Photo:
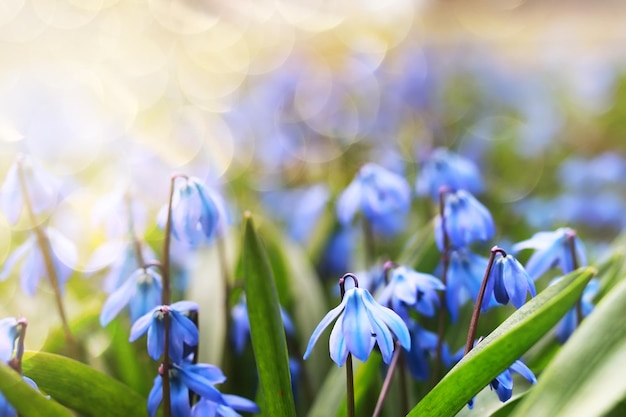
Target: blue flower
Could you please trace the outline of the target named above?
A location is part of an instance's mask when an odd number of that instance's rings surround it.
[[[511,372],[516,372],[528,380],[531,384],[535,384],[537,381],[535,376],[531,370],[520,360],[516,360],[511,366],[500,374],[493,380],[491,381],[489,385],[492,390],[495,390],[498,397],[501,402],[505,402],[511,398],[513,390],[513,380]],[[471,400],[468,404],[471,409],[474,401],[473,400]]]
[[[59,187],[56,180],[34,163],[32,159],[25,155],[20,155],[8,171],[7,175],[0,191],[2,195],[2,209],[10,223],[14,224],[18,221],[20,214],[25,202],[19,172],[21,170],[33,214],[39,214],[54,207],[56,203],[58,191]]]
[[[428,195],[433,199],[437,201],[439,197],[440,190],[444,187],[452,191],[464,189],[474,193],[480,192],[483,187],[482,180],[478,169],[474,163],[463,157],[444,148],[438,148],[433,150],[430,156],[423,165],[417,178],[416,189],[418,195]]]
[[[395,312],[377,303],[366,289],[355,287],[347,290],[344,295],[340,305],[328,312],[313,332],[304,355],[304,359],[308,358],[315,344],[323,331],[333,320],[337,319],[330,336],[329,345],[331,359],[340,367],[344,364],[349,352],[361,361],[366,361],[377,341],[385,364],[390,362],[394,348],[393,335],[397,338],[401,345],[406,349],[410,348],[410,336],[406,325]]]
[[[17,412],[0,392],[0,417],[17,417]],[[38,387],[36,383],[31,379],[25,376],[22,376],[22,379],[34,389],[38,391]]]
[[[451,319],[454,323],[458,319],[459,309],[469,300],[475,301],[477,299],[483,277],[488,265],[488,260],[465,249],[459,249],[450,251],[450,261],[447,273],[446,295],[446,305],[450,314]],[[488,301],[488,308],[497,304],[492,293],[486,293],[484,297]]]
[[[129,305],[130,315],[131,322],[135,322],[141,317],[151,311],[155,307],[161,304],[162,282],[161,276],[156,272],[154,268],[141,268],[135,271],[127,278],[126,282],[113,292],[110,295],[105,302],[100,315],[100,323],[103,327],[113,320],[126,305]]]
[[[375,223],[381,222],[385,223],[392,222],[399,216],[408,212],[410,206],[411,192],[407,181],[402,177],[376,164],[369,163],[362,166],[355,178],[339,197],[336,209],[337,215],[342,225],[350,224],[356,213],[360,211],[370,222]]]
[[[232,328],[232,340],[237,354],[241,354],[245,347],[247,341],[250,335],[250,324],[247,309],[247,305],[245,296],[242,296],[237,304],[232,308],[231,315],[233,321]],[[282,320],[286,333],[293,336],[295,333],[294,327],[291,320],[282,307],[280,309]]]
[[[163,355],[165,335],[164,318],[166,314],[169,314],[169,355],[171,360],[177,363],[183,362],[183,355],[184,345],[192,346],[196,346],[198,342],[198,330],[195,324],[184,314],[190,311],[197,311],[198,307],[196,303],[189,301],[180,301],[167,306],[163,305],[155,307],[149,312],[137,320],[132,326],[129,341],[133,342],[146,332],[148,332],[147,343],[147,348],[149,356],[156,361]]]
[[[497,301],[502,304],[507,304],[510,300],[516,308],[520,308],[526,301],[527,293],[530,293],[531,297],[536,296],[536,289],[533,281],[520,263],[511,255],[504,254],[498,249],[493,264],[489,274],[485,295],[493,293]],[[489,304],[489,298],[485,297],[481,308],[486,309]]]
[[[430,331],[424,329],[411,319],[407,324],[411,339],[411,349],[405,349],[407,367],[410,373],[416,380],[425,381],[429,379],[429,360],[433,352],[436,351],[438,342],[438,335]],[[444,350],[448,357],[447,347],[444,343]],[[444,363],[450,360],[448,359]]]
[[[351,265],[351,259],[354,252],[355,244],[354,236],[356,233],[352,226],[340,226],[338,229],[333,231],[325,245],[322,255],[319,262],[318,268],[322,277],[331,277],[340,274],[344,271],[349,270]]]
[[[199,178],[193,177],[177,178],[175,192],[172,199],[171,225],[172,235],[177,239],[194,247],[203,240],[211,240],[218,230],[221,215],[224,216],[224,209],[220,198],[203,184]],[[168,213],[163,210],[158,218],[161,226],[165,224],[164,217]]]
[[[435,314],[435,310],[439,305],[439,295],[436,290],[444,290],[445,287],[441,281],[432,275],[418,272],[404,266],[397,266],[389,271],[389,282],[379,296],[377,301],[382,305],[389,306],[405,320],[407,320],[409,315],[406,307],[413,307],[417,312],[430,317]]]
[[[576,308],[571,308],[558,323],[555,330],[556,336],[560,343],[563,344],[566,342],[578,326]],[[599,291],[600,287],[600,281],[596,279],[592,279],[585,288],[581,297],[581,304],[583,317],[587,317],[591,313],[594,308],[593,300]],[[550,285],[552,285],[559,281],[562,277],[552,281]]]
[[[242,416],[235,411],[241,411],[256,414],[260,412],[260,408],[254,402],[239,396],[226,394],[222,394],[225,404],[220,404],[202,397],[191,409],[191,417],[240,417]]]
[[[558,266],[564,274],[571,272],[577,268],[575,267],[585,266],[587,262],[583,243],[577,237],[575,231],[569,228],[560,228],[552,232],[538,232],[529,239],[515,244],[513,248],[515,252],[530,248],[535,250],[526,264],[526,269],[529,275],[535,280],[552,267]],[[572,251],[570,240],[573,240],[574,250],[574,254]]]
[[[444,237],[441,223],[445,223],[445,232],[449,240],[450,245],[454,248],[463,248],[476,241],[486,241],[495,235],[495,226],[491,215],[487,209],[467,191],[463,190],[458,191],[445,194],[445,199],[443,215],[444,222],[439,214],[435,220],[435,240],[440,250],[444,251]]]
[[[32,234],[29,238],[16,248],[14,252],[7,258],[0,273],[0,281],[5,280],[18,262],[22,261],[22,265],[20,271],[20,283],[24,292],[30,296],[34,295],[41,279],[48,276],[44,258],[37,240],[36,235]],[[77,258],[77,250],[73,242],[68,239],[55,229],[49,227],[43,230],[48,243],[54,267],[56,272],[61,294],[64,290],[65,284],[73,270],[68,265],[75,265]]]
[[[6,363],[10,361],[13,355],[15,348],[15,343],[19,335],[18,322],[14,317],[0,319],[0,361]]]
[[[186,362],[180,364],[172,363],[169,372],[171,411],[173,417],[189,417],[191,414],[191,407],[189,401],[189,391],[193,392],[199,396],[207,400],[220,405],[228,406],[223,396],[213,385],[224,382],[226,378],[217,366],[206,364],[193,364]],[[162,375],[156,375],[153,386],[149,394],[148,401],[148,410],[150,417],[154,417],[159,406],[163,398],[162,379]],[[162,366],[159,371],[163,372]]]

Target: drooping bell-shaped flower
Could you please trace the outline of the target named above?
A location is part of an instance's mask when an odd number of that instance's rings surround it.
[[[577,268],[586,265],[587,262],[584,245],[577,236],[575,230],[568,228],[560,228],[552,232],[538,232],[529,239],[518,243],[513,246],[515,253],[525,249],[534,249],[535,251],[531,256],[526,264],[526,270],[533,279],[537,279],[548,270],[553,267],[559,267],[564,274],[571,272]]]
[[[396,219],[408,212],[410,206],[411,194],[409,183],[402,177],[374,163],[369,163],[362,166],[354,179],[340,196],[337,203],[336,212],[341,223],[345,225],[350,224],[357,212],[361,212],[363,216],[375,226],[379,223],[386,225],[394,223]]]
[[[33,214],[36,215],[53,208],[56,203],[58,194],[59,186],[57,182],[50,174],[46,172],[29,157],[25,155],[19,155],[15,163],[10,167],[4,182],[0,190],[2,198],[2,209],[10,223],[15,224],[18,220],[26,200],[23,193],[24,186],[28,194],[27,199],[30,204]]]
[[[191,311],[197,311],[199,306],[195,303],[190,301],[180,301],[167,306],[163,305],[155,307],[149,312],[137,320],[132,326],[129,341],[133,342],[147,331],[147,350],[150,357],[156,361],[163,355],[165,338],[165,315],[169,315],[169,353],[170,359],[176,363],[181,363],[183,359],[184,346],[196,346],[198,342],[198,330],[195,324],[186,314]]]
[[[474,163],[460,155],[443,148],[436,148],[422,166],[417,178],[416,185],[416,190],[418,195],[429,195],[433,200],[438,201],[440,190],[444,187],[452,191],[463,189],[473,193],[480,192],[483,187],[482,180],[478,169]]]
[[[501,304],[506,304],[510,301],[516,308],[520,308],[525,302],[528,294],[533,298],[536,294],[536,289],[533,281],[520,263],[512,255],[507,254],[500,250],[497,250],[492,267],[489,274],[487,285],[485,291],[486,295],[493,293],[497,302]],[[485,297],[481,308],[486,309],[488,306],[489,298]]]
[[[19,335],[18,324],[18,320],[12,317],[8,317],[0,320],[0,361],[6,363],[10,361],[13,355],[16,341]]]
[[[21,262],[20,275],[20,283],[23,290],[26,294],[33,296],[38,288],[41,279],[49,279],[45,258],[36,235],[32,234],[7,258],[0,273],[0,281],[5,280],[9,275],[17,263]],[[71,265],[75,265],[78,256],[76,247],[72,241],[67,238],[54,228],[49,227],[42,230],[46,244],[49,248],[51,259],[59,285],[60,292],[63,293],[66,283],[72,272]]]
[[[477,241],[483,242],[493,237],[495,233],[495,227],[493,219],[487,208],[483,205],[471,194],[464,190],[457,190],[459,191],[446,193],[444,197],[445,201],[444,203],[443,218],[439,214],[435,220],[435,239],[438,247],[442,252],[444,249],[444,229],[449,243],[452,248],[463,248]]]
[[[129,305],[130,318],[133,323],[141,317],[151,311],[155,307],[161,304],[162,290],[162,278],[152,266],[148,268],[141,268],[134,271],[120,287],[110,294],[105,302],[100,315],[100,325],[105,326],[113,320],[125,306]]]
[[[402,317],[405,321],[409,318],[409,313],[406,307],[411,307],[421,314],[427,316],[432,317],[435,313],[436,308],[439,306],[439,295],[437,292],[445,289],[445,287],[439,279],[429,274],[421,273],[402,265],[393,267],[389,271],[389,281],[378,298],[378,301],[381,305],[388,306]]]
[[[255,414],[259,414],[260,410],[257,404],[250,400],[236,395],[222,394],[225,404],[218,403],[202,397],[191,409],[191,417],[242,417],[237,411]]]
[[[337,318],[337,320],[330,334],[329,347],[331,359],[340,367],[344,364],[349,353],[362,361],[366,361],[377,342],[385,363],[389,363],[391,359],[395,345],[394,336],[406,350],[410,348],[410,336],[406,325],[401,318],[392,310],[383,306],[376,302],[368,290],[359,288],[355,281],[355,287],[345,290],[340,305],[328,312],[313,332],[304,355],[304,359],[308,358],[315,344],[326,327]],[[343,286],[343,277],[341,282]]]

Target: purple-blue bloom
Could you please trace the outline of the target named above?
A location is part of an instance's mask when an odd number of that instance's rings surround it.
[[[356,287],[346,290],[340,305],[328,312],[313,332],[304,355],[304,359],[308,358],[315,344],[324,330],[333,320],[337,319],[330,336],[329,347],[331,359],[339,366],[344,365],[349,352],[361,361],[366,361],[377,341],[384,361],[389,364],[394,348],[394,335],[405,349],[409,349],[411,344],[410,336],[406,325],[401,318],[392,310],[378,304],[366,289]]]
[[[416,189],[418,195],[429,195],[433,200],[438,201],[440,190],[444,187],[452,191],[464,189],[472,193],[477,193],[482,191],[483,186],[481,177],[478,169],[472,161],[463,157],[444,148],[436,148],[423,165],[417,178]]]
[[[220,219],[220,215],[224,216],[224,209],[220,198],[203,184],[199,178],[193,177],[176,179],[176,188],[172,200],[172,208],[171,219],[172,235],[177,239],[194,247],[201,242],[212,239],[218,230]],[[160,217],[160,223],[165,224]]]
[[[20,283],[24,292],[30,296],[34,295],[41,279],[44,278],[48,279],[48,274],[46,268],[45,260],[35,234],[32,234],[29,238],[16,248],[14,252],[7,258],[0,273],[0,281],[5,280],[9,275],[11,271],[17,263],[21,261],[22,265],[20,271]],[[77,258],[77,249],[73,242],[61,234],[58,230],[49,227],[43,230],[50,249],[52,260],[56,273],[61,293],[63,293],[65,284],[72,272],[72,270],[68,264],[75,265]]]
[[[242,296],[237,304],[233,308],[231,311],[232,323],[232,339],[236,353],[241,355],[250,336],[250,325],[247,308],[246,297]],[[281,307],[280,309],[282,320],[285,330],[288,335],[295,335],[295,330],[292,322],[287,313]]]
[[[429,274],[421,273],[401,265],[391,269],[389,272],[389,281],[379,296],[378,301],[381,305],[388,306],[402,317],[405,321],[409,318],[409,313],[406,307],[411,307],[421,314],[431,317],[435,314],[435,310],[439,305],[439,295],[436,290],[444,290],[445,286],[439,279]]]
[[[12,317],[8,317],[0,320],[0,361],[7,363],[11,360],[15,347],[15,343],[19,335],[18,320]]]
[[[587,262],[584,245],[577,236],[574,230],[567,228],[560,228],[552,232],[538,232],[529,239],[518,243],[514,245],[513,250],[516,252],[526,249],[534,249],[535,251],[531,256],[526,264],[526,269],[529,275],[534,279],[538,278],[549,269],[553,267],[558,266],[564,274],[571,272],[581,266],[585,266]],[[574,246],[574,254],[572,251],[572,242]]]
[[[222,394],[225,404],[218,403],[202,397],[191,409],[191,417],[241,417],[241,415],[235,411],[241,411],[255,414],[260,412],[260,408],[252,401],[236,395]]]
[[[402,177],[376,164],[369,163],[362,166],[354,179],[339,197],[336,209],[337,216],[342,224],[350,224],[356,213],[360,211],[370,222],[382,222],[386,224],[394,218],[403,215],[410,209],[411,192],[408,182]]]
[[[162,301],[162,278],[156,271],[154,267],[136,269],[122,285],[109,295],[103,306],[100,316],[100,323],[103,327],[113,320],[126,305],[129,305],[130,319],[133,323],[141,317],[151,311],[155,307],[160,305]]]
[[[194,323],[185,313],[198,310],[198,305],[190,301],[180,301],[167,306],[163,305],[155,307],[149,312],[137,320],[132,326],[129,341],[133,342],[146,332],[148,332],[147,343],[147,348],[149,356],[156,361],[163,355],[165,335],[164,318],[166,314],[169,314],[169,353],[170,359],[176,363],[182,362],[183,356],[184,345],[192,346],[196,346],[198,342],[198,329]]]
[[[444,249],[444,239],[442,223],[445,225],[445,232],[449,240],[450,245],[454,248],[462,248],[467,246],[476,241],[486,241],[495,235],[495,227],[493,219],[487,208],[480,203],[473,195],[464,190],[457,190],[459,191],[446,193],[445,197],[443,216],[438,215],[435,220],[435,238],[438,248],[443,251]]]
[[[193,364],[186,362],[182,362],[181,364],[173,363],[169,369],[170,394],[171,402],[171,411],[173,417],[191,417],[191,408],[189,400],[189,391],[193,392],[199,396],[209,401],[222,405],[228,406],[223,396],[213,385],[225,382],[226,378],[222,373],[221,369],[216,366],[208,364]],[[153,386],[149,394],[148,401],[148,412],[150,417],[154,417],[159,406],[163,399],[162,376],[156,375]],[[163,372],[162,366],[158,372]]]
[[[556,327],[555,332],[557,338],[561,344],[564,344],[575,330],[578,324],[576,308],[571,308],[559,322]],[[587,285],[583,291],[581,298],[582,315],[585,317],[589,315],[595,307],[593,301],[600,289],[600,281],[597,279],[592,279]],[[559,281],[562,277],[552,281],[550,285],[552,285]]]
[[[515,307],[520,308],[526,301],[528,292],[533,298],[536,294],[536,289],[533,281],[520,263],[511,255],[504,254],[498,250],[495,256],[494,262],[490,271],[485,292],[485,294],[493,294],[497,302],[503,304],[507,304],[510,300]],[[483,301],[482,307],[484,311],[489,305],[489,298],[486,297]]]
[[[437,350],[438,335],[421,327],[413,320],[409,320],[407,323],[411,339],[411,349],[405,349],[407,367],[410,373],[416,380],[425,381],[429,379],[429,361],[431,354]],[[449,352],[447,352],[447,345],[444,345],[443,354],[448,356],[447,361],[444,357],[444,363],[449,361]]]
[[[491,381],[489,385],[492,390],[495,390],[498,397],[501,402],[505,402],[512,397],[513,387],[513,380],[511,372],[516,372],[521,375],[533,385],[537,382],[535,375],[521,360],[516,360],[512,365],[500,374],[493,380]],[[473,399],[468,402],[470,410],[473,406]]]
[[[11,224],[17,223],[25,201],[20,180],[19,170],[21,169],[28,194],[28,200],[31,206],[32,212],[36,215],[52,208],[56,203],[59,186],[55,180],[29,157],[25,155],[20,155],[8,171],[7,175],[0,191],[2,198],[2,210]]]

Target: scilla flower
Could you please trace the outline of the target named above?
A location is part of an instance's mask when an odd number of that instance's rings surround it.
[[[48,274],[46,268],[45,260],[35,234],[32,234],[26,241],[16,248],[14,252],[7,258],[0,273],[0,281],[6,279],[11,271],[18,262],[22,262],[20,273],[20,283],[23,290],[28,295],[33,296],[37,289],[42,278],[47,278]],[[52,250],[50,251],[53,265],[56,271],[57,276],[61,293],[63,292],[65,283],[73,271],[68,265],[75,265],[77,257],[77,250],[73,242],[61,234],[58,230],[49,227],[43,230],[47,241]]]
[[[444,148],[438,148],[433,150],[430,156],[423,165],[417,178],[416,189],[418,195],[428,195],[435,200],[438,200],[440,189],[445,187],[453,191],[461,189],[465,189],[473,193],[480,192],[483,186],[479,171],[475,164],[469,160]]]
[[[577,327],[577,317],[576,308],[571,308],[565,315],[556,326],[555,333],[557,338],[561,344],[565,343]],[[594,304],[593,301],[600,288],[600,281],[596,279],[592,279],[587,285],[584,290],[580,301],[583,318],[588,316],[594,308]],[[562,277],[552,281],[550,285],[556,284]]]
[[[457,190],[459,191],[446,193],[444,205],[443,218],[439,215],[435,221],[435,239],[440,250],[444,250],[444,241],[443,228],[445,228],[445,232],[452,247],[457,248],[463,248],[476,241],[485,241],[491,238],[495,233],[495,227],[492,216],[486,208],[474,197],[468,192],[464,190]]]
[[[128,304],[130,312],[130,318],[133,323],[141,317],[149,312],[155,307],[161,304],[162,281],[161,277],[153,267],[138,269],[131,274],[124,283],[112,293],[105,302],[100,315],[100,322],[102,326],[105,326],[116,317],[123,308]]]
[[[222,205],[217,196],[213,193],[197,177],[176,177],[176,188],[172,198],[172,206],[171,219],[172,235],[177,239],[191,246],[195,246],[203,240],[209,240],[214,237],[219,225],[220,216],[224,210]],[[159,225],[164,226],[167,212],[162,210],[159,216]]]
[[[240,417],[242,416],[235,411],[243,411],[243,412],[256,414],[260,412],[260,408],[254,402],[239,396],[226,394],[222,394],[223,399],[226,404],[221,404],[202,397],[200,399],[191,409],[191,417]]]
[[[509,400],[512,396],[513,390],[513,383],[512,372],[516,372],[528,380],[531,384],[535,384],[537,381],[533,372],[520,360],[516,360],[511,366],[500,374],[490,382],[489,387],[496,392],[500,401],[505,402]],[[472,409],[474,400],[472,398],[468,403],[468,407]]]
[[[52,208],[56,203],[58,191],[58,185],[54,179],[47,173],[43,171],[40,167],[33,163],[32,159],[24,155],[20,155],[8,171],[7,175],[0,191],[2,198],[2,209],[10,223],[15,224],[18,220],[25,201],[23,193],[23,189],[20,178],[20,170],[23,177],[24,185],[28,193],[28,200],[30,204],[32,212],[36,215]]]
[[[377,301],[382,305],[389,306],[404,319],[407,320],[409,315],[406,307],[411,307],[423,315],[431,317],[435,314],[435,310],[439,305],[439,295],[436,291],[445,289],[444,284],[437,278],[429,274],[421,273],[402,265],[394,267],[390,265],[389,276],[389,282],[379,296]]]
[[[496,253],[489,275],[482,307],[484,310],[488,306],[489,300],[488,295],[493,293],[497,302],[502,304],[506,304],[510,301],[516,308],[520,308],[526,301],[528,292],[533,298],[536,294],[536,289],[533,281],[523,267],[512,255],[508,255],[501,249],[496,247],[491,251]]]
[[[564,274],[566,274],[587,263],[584,246],[581,241],[577,238],[575,231],[569,228],[560,228],[552,232],[538,232],[529,239],[518,243],[512,249],[517,252],[526,249],[534,249],[535,251],[531,256],[526,264],[526,269],[529,275],[535,280],[552,267],[559,267]]]
[[[18,324],[18,320],[12,317],[0,319],[0,362],[8,363],[12,357],[15,347],[15,343],[19,335]]]
[[[147,343],[147,348],[149,356],[156,361],[163,355],[165,335],[164,319],[165,315],[169,315],[169,355],[171,360],[177,363],[182,362],[184,345],[192,346],[196,346],[198,342],[198,329],[191,319],[186,316],[185,313],[198,310],[198,305],[190,301],[180,301],[167,306],[163,305],[155,307],[149,312],[137,320],[132,326],[129,341],[133,342],[146,332],[148,332]]]
[[[358,283],[353,274],[347,274],[339,281],[342,288],[342,300],[340,305],[328,312],[313,332],[304,355],[304,360],[310,355],[313,347],[324,330],[333,320],[337,319],[330,336],[329,345],[331,359],[340,367],[344,364],[349,353],[362,361],[366,361],[376,343],[378,343],[384,362],[389,363],[391,359],[395,345],[393,339],[394,335],[405,349],[410,349],[410,336],[406,325],[396,313],[389,309],[378,304],[366,289],[358,288]],[[354,287],[343,292],[344,281],[348,276],[356,282]]]
[[[369,163],[362,166],[355,178],[339,197],[336,210],[338,218],[342,224],[349,224],[359,210],[368,220],[375,222],[381,221],[386,222],[387,218],[394,218],[407,212],[409,208],[411,195],[410,188],[406,180],[402,177],[376,164]]]

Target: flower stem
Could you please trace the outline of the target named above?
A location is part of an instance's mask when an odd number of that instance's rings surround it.
[[[491,252],[485,272],[474,308],[468,331],[468,334],[464,352],[465,356],[473,347],[483,301],[490,273],[497,253],[499,253],[503,256],[507,256],[506,252],[502,249],[496,246],[491,249]]]
[[[402,355],[402,348],[400,344],[396,342],[395,350],[390,364],[387,371],[384,382],[375,407],[372,417],[378,417],[381,413],[384,401],[387,395],[391,385],[393,376],[397,367],[397,365]],[[401,394],[403,398],[403,402],[402,406],[407,409],[405,400],[406,398],[406,389],[403,389]],[[407,410],[403,410],[402,413],[403,415],[407,413]],[[406,383],[406,380],[403,381]]]
[[[579,264],[575,246],[576,234],[574,231],[571,231],[567,237],[569,247],[572,259],[572,264],[573,270],[579,269]],[[576,315],[577,325],[580,325],[584,317],[582,306],[582,295],[578,299],[576,306]]]
[[[24,343],[26,331],[28,324],[26,318],[21,318],[17,321],[18,331],[18,335],[17,344],[15,352],[15,357],[9,361],[9,366],[15,370],[18,374],[22,375],[22,359],[24,351]]]
[[[447,309],[445,293],[440,291],[439,298],[440,306],[439,310],[437,331],[438,335],[436,350],[436,357],[433,375],[435,384],[440,379],[443,366],[442,352],[445,333],[446,322],[447,314],[446,316]],[[443,241],[442,262],[442,268],[441,281],[444,286],[447,285],[447,277],[450,261],[450,253],[451,249],[450,240],[446,228],[446,216],[444,215],[445,205],[445,198],[450,189],[443,187],[439,191],[439,213],[441,221],[441,225]]]
[[[40,248],[44,262],[44,267],[54,293],[56,306],[61,320],[63,330],[70,354],[70,356],[76,359],[78,358],[78,349],[69,324],[62,299],[61,290],[56,269],[54,263],[49,239],[44,230],[38,223],[32,207],[32,203],[28,191],[21,161],[18,162],[18,175],[21,189],[27,214],[32,225],[37,241],[37,243]]]
[[[145,260],[143,256],[142,243],[136,233],[135,226],[132,209],[132,204],[131,197],[129,193],[125,193],[124,197],[126,205],[126,209],[128,218],[127,224],[129,237],[132,242],[134,250],[137,263],[140,266],[145,264]]]

